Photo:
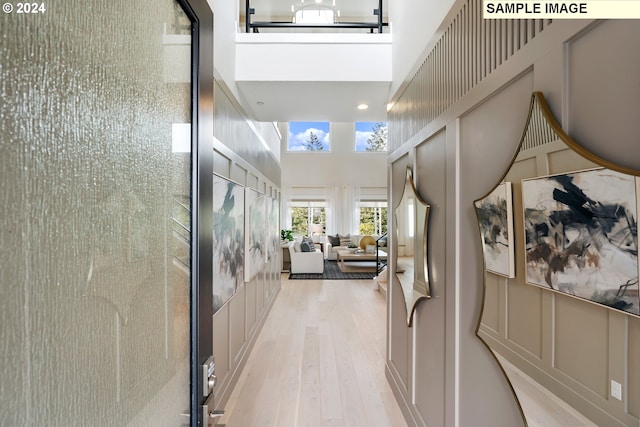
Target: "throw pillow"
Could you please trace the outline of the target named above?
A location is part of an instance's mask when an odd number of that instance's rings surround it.
[[[339,235],[340,241],[340,246],[347,246],[352,243],[351,238],[349,234],[345,235]]]
[[[313,241],[310,237],[305,237],[307,236],[303,237],[302,242],[306,242],[309,246],[310,247],[310,251],[315,251],[315,245]]]
[[[333,247],[340,246],[340,239],[338,235],[336,234],[335,236],[327,235],[327,238],[329,242]]]
[[[295,253],[296,252],[301,252],[301,242],[297,240],[296,240],[293,245]]]
[[[301,244],[301,252],[310,252],[312,251],[308,242],[307,241],[303,241]]]

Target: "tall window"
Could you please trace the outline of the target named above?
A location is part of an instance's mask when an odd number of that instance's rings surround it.
[[[326,203],[323,201],[293,201],[290,206],[289,213],[292,226],[292,230],[295,235],[309,236],[325,234],[326,230]]]
[[[381,122],[355,122],[355,152],[374,152],[387,151],[387,123]]]
[[[359,233],[362,235],[377,235],[379,236],[387,233],[387,202],[360,202],[358,207],[359,211]]]
[[[329,122],[289,122],[288,140],[287,151],[330,151],[330,126]]]

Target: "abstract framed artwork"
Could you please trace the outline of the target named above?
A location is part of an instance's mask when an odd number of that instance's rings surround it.
[[[280,248],[279,219],[279,201],[271,197],[266,198],[267,216],[267,223],[265,228],[267,245],[266,260],[268,263],[272,258],[276,256],[277,252]]]
[[[526,249],[526,281],[531,284],[549,288],[635,314],[640,314],[637,222],[638,206],[638,178],[608,169],[602,168],[530,179],[522,181],[522,192]]]
[[[266,196],[259,192],[250,188],[245,188],[245,219],[246,223],[245,234],[245,282],[249,282],[256,274],[262,270],[266,257],[266,244],[265,240],[266,232]]]
[[[244,188],[241,186],[214,174],[213,185],[213,264],[213,309],[214,313],[242,287],[244,282],[244,251],[245,237],[244,218],[245,214],[244,197]]]
[[[474,202],[480,228],[483,252],[487,271],[510,278],[515,277],[514,237],[513,228],[512,187],[511,182],[501,182],[490,194]]]

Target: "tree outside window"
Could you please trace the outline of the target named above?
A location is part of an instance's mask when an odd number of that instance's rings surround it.
[[[289,128],[287,150],[290,151],[330,151],[330,122],[288,122]]]
[[[355,133],[356,137],[355,144],[355,152],[382,152],[387,151],[387,124],[383,122],[356,122],[355,127]]]
[[[312,132],[309,132],[309,135],[304,145],[307,151],[324,151],[324,147],[322,143],[318,138],[316,134]]]
[[[380,236],[387,233],[387,211],[386,202],[361,202],[359,209],[359,231],[361,235],[376,235]]]
[[[322,224],[323,234],[326,234],[326,210],[324,206],[324,202],[315,202],[310,201],[306,202],[293,202],[290,209],[291,221],[293,234],[296,235],[309,236],[312,223],[313,224]]]

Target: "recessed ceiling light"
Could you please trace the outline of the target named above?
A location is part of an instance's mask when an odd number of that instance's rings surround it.
[[[362,103],[357,106],[357,109],[361,110],[365,110],[368,109],[368,105],[364,103]]]
[[[259,106],[263,106],[264,104],[264,102],[262,101],[258,101],[255,103]]]

